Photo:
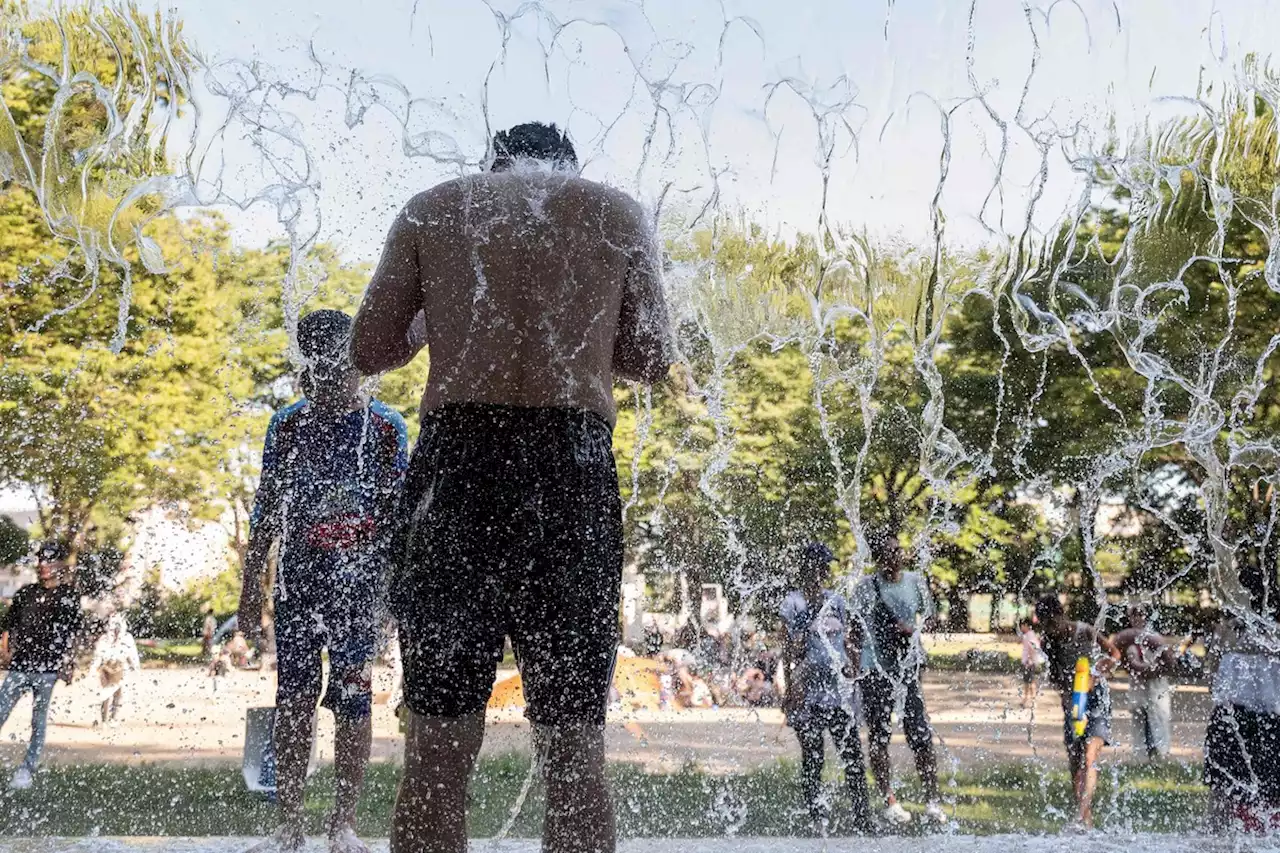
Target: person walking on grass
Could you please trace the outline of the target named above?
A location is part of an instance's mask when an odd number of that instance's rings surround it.
[[[612,443],[615,375],[651,384],[665,377],[672,359],[654,224],[633,198],[579,176],[573,144],[553,126],[531,123],[496,134],[489,170],[446,182],[413,197],[395,220],[357,316],[351,356],[362,373],[374,374],[404,366],[426,345],[431,370],[422,403],[422,428],[404,490],[405,548],[389,594],[400,631],[408,723],[404,771],[393,820],[391,846],[395,853],[466,850],[467,783],[484,735],[485,709],[507,635],[519,662],[547,792],[543,849],[551,853],[611,853],[615,847],[615,818],[605,773],[604,722],[616,652],[623,548],[620,495]]]
[[[844,598],[826,589],[830,566],[836,557],[826,545],[814,542],[805,547],[797,566],[797,587],[784,598],[779,612],[786,632],[783,665],[788,688],[783,705],[788,725],[795,731],[801,748],[800,782],[803,799],[816,831],[824,836],[830,827],[830,809],[820,796],[825,754],[825,738],[828,731],[845,770],[845,782],[851,798],[855,831],[863,835],[872,831],[866,771],[859,734],[854,685],[856,649],[848,605]]]
[[[1093,827],[1093,801],[1096,788],[1099,758],[1111,735],[1111,698],[1107,678],[1120,658],[1119,651],[1109,638],[1089,624],[1068,619],[1058,595],[1049,595],[1040,599],[1035,606],[1035,619],[1042,632],[1042,644],[1048,663],[1049,683],[1060,691],[1064,718],[1063,731],[1080,825]],[[1073,712],[1073,693],[1075,689],[1077,663],[1084,659],[1091,673],[1086,706],[1087,714],[1082,730],[1078,730]]]
[[[80,594],[73,583],[74,574],[69,547],[60,541],[41,544],[36,554],[38,581],[17,590],[9,609],[0,619],[0,656],[8,661],[8,673],[0,689],[0,730],[4,726],[21,696],[29,691],[33,698],[31,736],[24,760],[11,777],[10,788],[24,791],[32,786],[46,738],[51,698],[58,679],[69,685],[73,676],[74,656],[84,625]]]
[[[332,853],[361,853],[368,850],[355,835],[356,804],[361,790],[372,741],[371,669],[376,650],[382,584],[393,532],[393,509],[407,462],[405,421],[383,403],[361,399],[358,376],[346,356],[353,320],[341,311],[323,310],[304,315],[297,326],[297,343],[304,362],[301,379],[304,399],[276,412],[267,430],[261,479],[252,514],[250,542],[245,559],[237,628],[251,641],[261,641],[264,577],[269,551],[277,544],[279,552],[273,596],[277,675],[274,739],[278,802],[282,824],[276,834],[254,851],[295,851],[303,847],[303,796],[318,703],[335,717],[336,804],[327,826]],[[323,686],[323,654],[328,651],[328,684]]]
[[[925,704],[921,679],[926,659],[919,632],[932,628],[936,617],[934,603],[922,573],[905,571],[906,559],[895,530],[888,528],[873,532],[867,539],[877,571],[856,586],[854,607],[864,640],[861,647],[861,687],[871,769],[883,804],[880,817],[891,826],[910,822],[910,814],[898,803],[893,788],[889,748],[893,727],[893,713],[898,701],[902,701],[902,728],[913,755],[925,798],[925,819],[940,824],[947,822],[939,790],[934,735]]]

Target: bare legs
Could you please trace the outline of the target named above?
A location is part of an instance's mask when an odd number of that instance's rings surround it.
[[[305,787],[313,740],[317,696],[304,694],[278,704],[274,728],[277,787],[276,792],[282,825],[275,844],[261,849],[301,849],[304,833],[304,805]],[[344,828],[354,830],[357,806],[365,775],[372,741],[372,716],[354,717],[335,714],[335,763],[336,785],[335,806],[328,828],[331,839]]]
[[[484,719],[483,712],[459,718],[430,717],[408,711],[404,774],[396,801],[391,830],[391,853],[465,853],[467,844],[466,821],[466,795],[469,776],[483,739]]]
[[[544,826],[543,849],[546,853],[613,853],[616,846],[615,813],[605,774],[605,751],[603,726],[580,724],[566,727],[538,727],[536,731],[543,760],[543,770],[547,791],[547,806]]]
[[[395,853],[466,853],[466,785],[483,739],[484,712],[458,718],[431,717],[409,712],[405,768],[392,822],[391,850]],[[543,849],[549,853],[614,853],[616,833],[613,808],[605,774],[604,731],[598,725],[535,728],[547,792]]]
[[[276,794],[282,821],[282,834],[288,843],[300,846],[304,830],[303,811],[305,782],[310,758],[316,706],[318,697],[313,695],[294,696],[278,705],[274,725],[274,746],[276,758],[277,786]]]
[[[1074,794],[1078,806],[1080,823],[1088,828],[1093,826],[1093,815],[1092,806],[1097,784],[1098,762],[1105,742],[1099,737],[1090,737],[1084,743],[1068,748],[1068,755],[1073,781]]]
[[[363,785],[371,749],[372,737],[372,715],[356,718],[335,715],[335,768],[336,782],[335,809],[331,819],[329,828],[331,835],[345,826],[354,830],[356,823],[356,809]]]

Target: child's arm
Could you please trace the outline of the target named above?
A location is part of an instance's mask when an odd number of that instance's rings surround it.
[[[242,584],[237,616],[237,628],[250,640],[256,642],[260,636],[267,560],[276,537],[280,485],[277,458],[277,438],[280,420],[277,413],[269,425],[264,443],[261,477],[250,519],[250,535],[242,566]]]

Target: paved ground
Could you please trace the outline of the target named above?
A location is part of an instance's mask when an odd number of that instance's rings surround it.
[[[972,837],[951,835],[921,838],[893,838],[858,840],[733,839],[723,840],[685,839],[664,840],[634,839],[620,842],[619,853],[812,853],[853,850],[875,853],[1056,853],[1065,849],[1086,848],[1092,853],[1223,853],[1239,851],[1280,851],[1280,841],[1257,841],[1161,836],[1132,836],[1092,833],[1076,837],[1074,842],[1058,837],[1006,836]],[[145,853],[241,853],[248,845],[249,839],[166,839],[0,840],[0,851],[15,853]],[[471,844],[472,853],[536,853],[539,849],[537,841],[477,842]],[[318,840],[313,840],[307,850],[324,850]],[[371,845],[379,853],[388,850],[384,842]]]
[[[85,681],[57,688],[46,755],[49,762],[129,762],[238,763],[243,745],[245,707],[271,704],[275,676],[239,671],[215,693],[203,671],[196,669],[147,669],[133,683],[125,720],[118,728],[94,728],[94,697]],[[1034,757],[1061,762],[1061,712],[1054,696],[1044,695],[1033,713],[1019,709],[1016,677],[992,675],[971,676],[933,671],[927,675],[926,698],[942,744],[943,767],[966,768],[985,761]],[[693,761],[711,772],[737,772],[796,753],[795,741],[778,711],[706,711],[628,713],[609,720],[608,742],[611,759],[640,763],[652,770],[671,770]],[[1209,704],[1204,688],[1181,688],[1175,699],[1175,758],[1198,762]],[[529,750],[528,727],[516,712],[492,713],[484,753],[499,754]],[[397,760],[403,744],[395,720],[386,704],[375,705],[375,760]],[[29,733],[29,703],[24,699],[0,734],[0,760],[10,764],[18,759]],[[1115,750],[1128,755],[1134,741],[1122,683],[1116,689]],[[319,725],[321,761],[331,754],[332,717],[322,712]],[[386,688],[390,673],[378,671],[376,690]],[[899,760],[906,760],[900,738],[894,738]]]

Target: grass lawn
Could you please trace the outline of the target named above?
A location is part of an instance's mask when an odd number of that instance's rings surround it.
[[[235,768],[193,769],[147,766],[88,765],[48,767],[30,792],[0,794],[0,835],[257,835],[275,826],[274,806],[244,791],[240,774]],[[712,776],[692,768],[675,774],[650,774],[626,763],[612,766],[620,833],[630,837],[714,837],[730,835],[778,836],[803,834],[793,764],[783,763],[745,775]],[[1031,764],[1009,764],[950,778],[943,796],[951,801],[958,830],[969,834],[1057,832],[1071,816],[1070,791],[1065,772],[1044,772]],[[1148,767],[1117,765],[1104,768],[1097,811],[1101,826],[1132,831],[1185,832],[1195,829],[1205,809],[1206,795],[1194,767],[1172,764]],[[527,757],[482,760],[472,785],[471,836],[492,837],[507,821],[529,769]],[[370,836],[386,836],[399,770],[394,765],[372,765],[361,809],[362,832]],[[319,834],[334,791],[331,770],[323,770],[311,781],[307,806],[312,831]],[[543,796],[536,785],[510,830],[514,837],[538,835]],[[848,814],[835,777],[831,778],[837,833],[848,825]],[[917,799],[909,788],[904,799]]]
[[[142,640],[138,642],[139,657],[144,665],[204,665],[208,662],[203,658],[201,643],[197,640],[173,640],[161,639],[159,640]]]

